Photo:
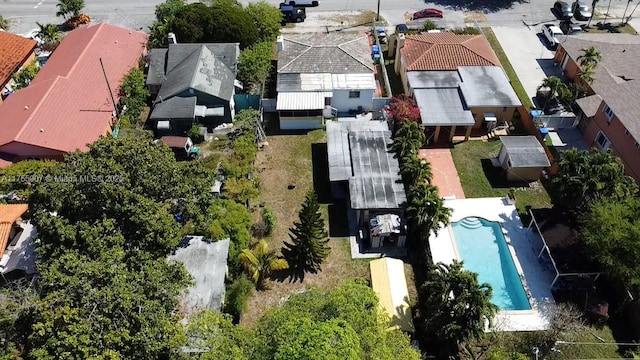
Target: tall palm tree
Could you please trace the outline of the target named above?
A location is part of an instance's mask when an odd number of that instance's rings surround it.
[[[419,301],[418,308],[420,323],[433,339],[427,339],[440,342],[441,348],[449,355],[457,352],[459,344],[481,336],[484,332],[486,320],[491,323],[498,309],[495,305],[491,303],[492,289],[488,283],[478,283],[478,274],[464,270],[461,262],[455,261],[450,265],[438,263],[427,273],[426,279],[419,292]]]
[[[595,69],[600,61],[602,60],[602,54],[593,46],[589,46],[591,47],[580,49],[584,53],[577,58],[581,67],[591,66]]]
[[[585,83],[590,85],[593,84],[595,72],[593,66],[585,66],[579,70],[576,75],[577,77]]]
[[[589,27],[595,13],[595,9],[597,4],[598,4],[599,0],[592,0],[591,9],[591,17],[590,17],[588,22],[587,27]]]
[[[73,18],[79,16],[81,12],[84,7],[84,0],[59,0],[58,4],[55,5],[58,9],[55,16],[62,17],[66,20],[72,19]]]
[[[275,271],[287,269],[289,268],[287,261],[276,256],[274,251],[269,251],[267,242],[263,239],[258,242],[250,249],[246,249],[241,252],[238,257],[239,261],[242,263],[247,274],[255,283],[257,289],[261,290],[266,288],[266,281],[271,275]]]
[[[409,186],[417,182],[422,181],[426,181],[430,182],[433,176],[431,167],[430,163],[423,159],[421,159],[414,155],[410,155],[401,159],[401,174],[404,180],[405,184],[409,184]]]
[[[62,34],[57,25],[53,24],[43,24],[36,22],[38,29],[36,36],[39,40],[41,44],[41,48],[46,51],[53,51],[57,47],[60,42],[62,38]]]
[[[437,187],[423,182],[418,182],[411,187],[408,192],[409,203],[407,209],[407,218],[410,224],[414,226],[415,231],[424,238],[428,238],[431,231],[437,234],[439,229],[449,224],[452,210],[444,205],[444,199],[439,196]]]
[[[392,147],[396,154],[396,157],[401,159],[413,154],[417,154],[417,152],[425,141],[425,137],[424,130],[421,125],[415,122],[405,121],[396,132],[392,146]]]

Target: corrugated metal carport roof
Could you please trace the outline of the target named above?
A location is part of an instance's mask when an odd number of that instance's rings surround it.
[[[332,92],[282,92],[278,94],[277,99],[276,110],[286,110],[290,111],[297,110],[322,110],[325,106],[325,97],[332,97]]]

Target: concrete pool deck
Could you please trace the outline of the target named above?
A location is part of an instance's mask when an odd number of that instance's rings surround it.
[[[474,198],[472,199],[462,199],[446,200],[444,205],[452,209],[451,222],[456,222],[467,217],[478,217],[500,223],[518,272],[524,280],[523,284],[532,306],[532,310],[512,311],[500,311],[493,322],[493,327],[488,331],[531,331],[547,329],[551,314],[547,305],[555,302],[549,288],[553,280],[553,275],[542,268],[538,262],[529,239],[539,236],[531,230],[523,227],[515,206],[506,204],[503,198]],[[439,229],[437,236],[431,233],[429,241],[432,256],[434,263],[442,262],[450,265],[455,259],[459,260],[450,227]]]

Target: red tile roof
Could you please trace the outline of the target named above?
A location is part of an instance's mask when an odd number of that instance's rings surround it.
[[[117,93],[121,81],[131,68],[137,65],[139,59],[144,53],[147,35],[143,33],[103,23],[74,30],[66,36],[42,69],[28,87],[8,96],[0,109],[0,152],[13,153],[2,146],[11,143],[20,143],[63,152],[71,152],[77,149],[86,150],[88,145],[109,131],[113,108],[107,85],[100,64],[102,60],[116,103],[119,98]]]
[[[405,60],[407,71],[413,71],[455,70],[460,66],[500,66],[500,63],[487,40],[481,35],[459,35],[449,32],[441,33],[426,33],[415,35],[406,35],[404,47],[401,49],[401,53]]]
[[[34,40],[25,38],[8,32],[0,31],[0,85],[5,84],[11,76],[23,63],[34,50],[37,44]]]

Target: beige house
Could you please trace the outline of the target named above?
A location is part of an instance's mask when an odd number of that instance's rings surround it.
[[[441,141],[444,132],[450,142],[454,135],[464,135],[466,140],[474,129],[478,131],[490,131],[511,121],[517,107],[522,106],[520,102],[489,43],[482,35],[459,35],[448,32],[441,33],[426,33],[415,35],[400,34],[396,42],[395,57],[395,70],[400,76],[406,94],[412,96],[419,106],[423,124],[432,135],[431,141],[436,142]]]

